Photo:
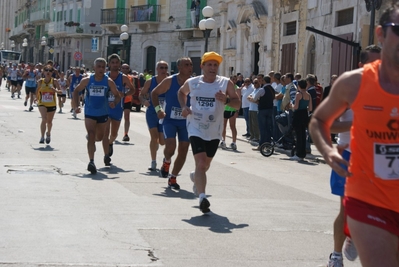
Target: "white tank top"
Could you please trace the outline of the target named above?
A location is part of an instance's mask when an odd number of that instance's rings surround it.
[[[343,132],[338,134],[337,144],[342,145],[350,144],[350,138],[351,136],[350,131],[346,131],[348,132]],[[353,121],[353,111],[350,109],[349,109],[345,111],[342,116],[340,116],[339,120],[340,122],[349,121]],[[350,151],[349,146],[346,150]]]
[[[224,117],[223,118],[225,104],[215,99],[215,94],[219,91],[226,93],[227,86],[229,79],[225,77],[217,76],[213,83],[207,83],[203,81],[203,75],[195,77],[191,78],[188,81],[190,92],[190,97],[192,114],[187,117],[187,129],[189,137],[194,136],[200,137],[202,139],[208,141],[222,138],[223,125]]]

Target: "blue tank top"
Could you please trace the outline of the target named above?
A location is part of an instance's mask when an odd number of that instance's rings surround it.
[[[70,87],[70,92],[72,93],[77,86],[80,82],[81,81],[83,76],[81,75],[77,76],[74,74],[70,75],[72,76]]]
[[[102,116],[108,116],[109,110],[108,101],[108,97],[107,99],[109,89],[108,82],[108,76],[104,75],[103,79],[100,81],[96,81],[93,74],[89,77],[89,82],[86,88],[85,106],[85,115],[97,117]]]
[[[156,79],[156,76],[155,76],[151,78],[151,82],[148,94],[149,94],[150,98],[149,103],[150,101],[150,106],[147,108],[149,109],[154,112],[155,112],[155,109],[152,102],[151,97],[151,93],[154,88],[158,85],[158,83]],[[162,107],[164,107],[165,94],[162,94],[158,96],[159,101],[159,105]]]
[[[298,107],[298,110],[303,110],[307,109],[307,108],[309,104],[309,100],[307,100],[303,99],[303,95],[301,92],[302,96],[302,99],[300,99]]]
[[[124,93],[123,78],[123,74],[120,72],[119,72],[117,77],[114,81],[116,85],[118,91]],[[123,102],[124,104],[123,97],[118,104],[113,108],[109,108],[110,115],[111,114],[120,114],[122,111],[123,113]],[[115,99],[115,97],[111,91],[109,91],[108,94],[108,100],[109,102],[113,102]],[[106,74],[109,78],[109,72],[108,72]]]
[[[177,93],[181,86],[179,85],[177,75],[179,74],[174,74],[172,77],[171,85],[169,89],[165,94],[164,108],[165,110],[166,115],[164,119],[167,120],[185,120],[185,119],[181,114],[182,110],[178,100],[178,96]],[[188,108],[190,105],[190,99],[188,96],[187,103]]]
[[[28,76],[27,80],[26,78],[25,86],[28,87],[37,87],[36,77],[36,73],[31,71],[29,71]]]

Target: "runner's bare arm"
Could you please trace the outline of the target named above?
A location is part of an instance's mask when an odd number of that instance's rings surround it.
[[[72,100],[73,108],[75,109],[76,113],[79,113],[81,111],[77,110],[77,109],[81,108],[79,106],[79,92],[85,89],[88,84],[89,80],[89,78],[83,78],[76,88],[75,89],[72,96]]]
[[[313,114],[309,127],[313,142],[321,153],[328,164],[340,175],[344,177],[348,176],[350,174],[338,165],[341,164],[349,165],[347,161],[343,159],[337,149],[333,147],[330,135],[330,128],[334,121],[351,105],[357,94],[360,85],[362,72],[356,70],[342,74],[336,81],[331,89],[330,96],[324,100]]]
[[[123,84],[127,85],[129,87],[129,91],[123,95],[127,96],[132,95],[134,94],[136,89],[134,85],[130,80],[124,73],[123,75]]]
[[[140,90],[139,98],[141,103],[147,107],[150,106],[150,103],[148,99],[148,93],[151,83],[151,79],[146,81],[145,81],[144,85],[141,91]]]
[[[167,77],[169,78],[166,78],[153,89],[151,93],[151,98],[153,106],[155,107],[159,105],[159,100],[158,96],[165,93],[170,89],[171,83],[171,77]]]
[[[183,117],[187,117],[192,112],[190,108],[188,107],[187,106],[187,96],[190,92],[189,83],[186,81],[183,85],[178,91],[178,100],[180,105],[182,109],[182,115]]]
[[[229,99],[229,102],[226,104],[233,108],[238,109],[236,110],[240,109],[241,103],[240,99],[235,89],[235,87],[232,81],[229,81],[227,85],[226,92],[226,97],[230,98]],[[227,99],[225,99],[225,104],[227,101]]]

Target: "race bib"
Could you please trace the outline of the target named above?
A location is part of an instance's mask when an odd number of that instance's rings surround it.
[[[177,107],[173,107],[172,105],[170,117],[172,119],[180,120],[185,119],[182,115],[182,108]]]
[[[115,97],[113,93],[111,92],[109,92],[108,101],[109,102],[113,102],[115,99]]]
[[[105,96],[105,88],[101,86],[102,87],[91,86],[89,89],[89,95],[92,96],[101,97]]]
[[[216,107],[215,98],[201,97],[196,97],[196,106],[197,110],[202,111],[214,112]]]
[[[395,180],[399,179],[399,144],[380,144],[374,143],[374,172],[376,176],[384,180]]]
[[[42,94],[42,102],[46,103],[53,102],[54,97],[54,93],[47,92],[47,93]]]

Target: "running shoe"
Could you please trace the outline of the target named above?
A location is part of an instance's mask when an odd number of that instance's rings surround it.
[[[33,109],[33,107],[31,105],[29,108],[29,111],[32,111]]]
[[[126,133],[122,140],[123,141],[128,142],[126,141],[130,141],[130,139],[128,135]]]
[[[345,256],[349,261],[353,261],[357,258],[358,254],[357,250],[351,238],[347,237],[346,238],[344,245],[344,251],[343,251]]]
[[[47,135],[45,140],[46,144],[49,144],[51,142],[51,138],[50,135]]]
[[[96,166],[95,166],[94,162],[89,162],[87,169],[91,174],[96,174],[97,172]]]
[[[44,144],[44,137],[41,137],[39,142],[40,144]]]
[[[75,111],[73,109],[72,115],[76,120],[77,116],[77,115]]]
[[[226,143],[223,141],[221,141],[220,146],[222,149],[226,149]]]
[[[111,157],[113,154],[113,144],[109,144],[109,150],[108,155]]]
[[[19,94],[18,97],[19,100],[21,98]]]
[[[235,143],[231,143],[230,146],[231,149],[235,151],[236,149],[237,151],[237,145]]]
[[[171,164],[171,162],[167,163],[169,162],[165,162],[165,158],[163,161],[163,164],[160,170],[161,175],[163,178],[167,178],[169,174],[169,168]]]
[[[24,101],[24,106],[27,106],[27,101]]]
[[[58,113],[62,113],[62,110],[61,107]]]
[[[156,165],[157,167],[156,161],[152,161],[150,167],[149,165],[148,170],[152,171],[156,171]]]
[[[207,198],[203,198],[200,202],[200,207],[199,205],[200,210],[204,213],[206,213],[210,212],[210,208],[209,210],[210,205],[209,200],[208,202]]]
[[[336,257],[332,255],[334,254],[330,254],[330,256],[329,260],[327,264],[327,267],[344,267],[343,262],[343,258],[341,257]]]
[[[12,93],[11,98],[14,98],[16,96],[13,94]]]
[[[296,155],[293,156],[288,159],[294,161],[300,161],[298,162],[304,161],[304,158],[301,158]]]
[[[179,190],[180,188],[179,184],[177,184],[176,179],[176,177],[172,176],[170,176],[168,180],[168,188],[175,189],[175,190]]]
[[[73,108],[71,108],[70,112],[72,113],[73,112]]]
[[[109,155],[105,155],[104,158],[104,162],[105,166],[111,166],[111,165],[110,162],[111,164],[111,159]]]

